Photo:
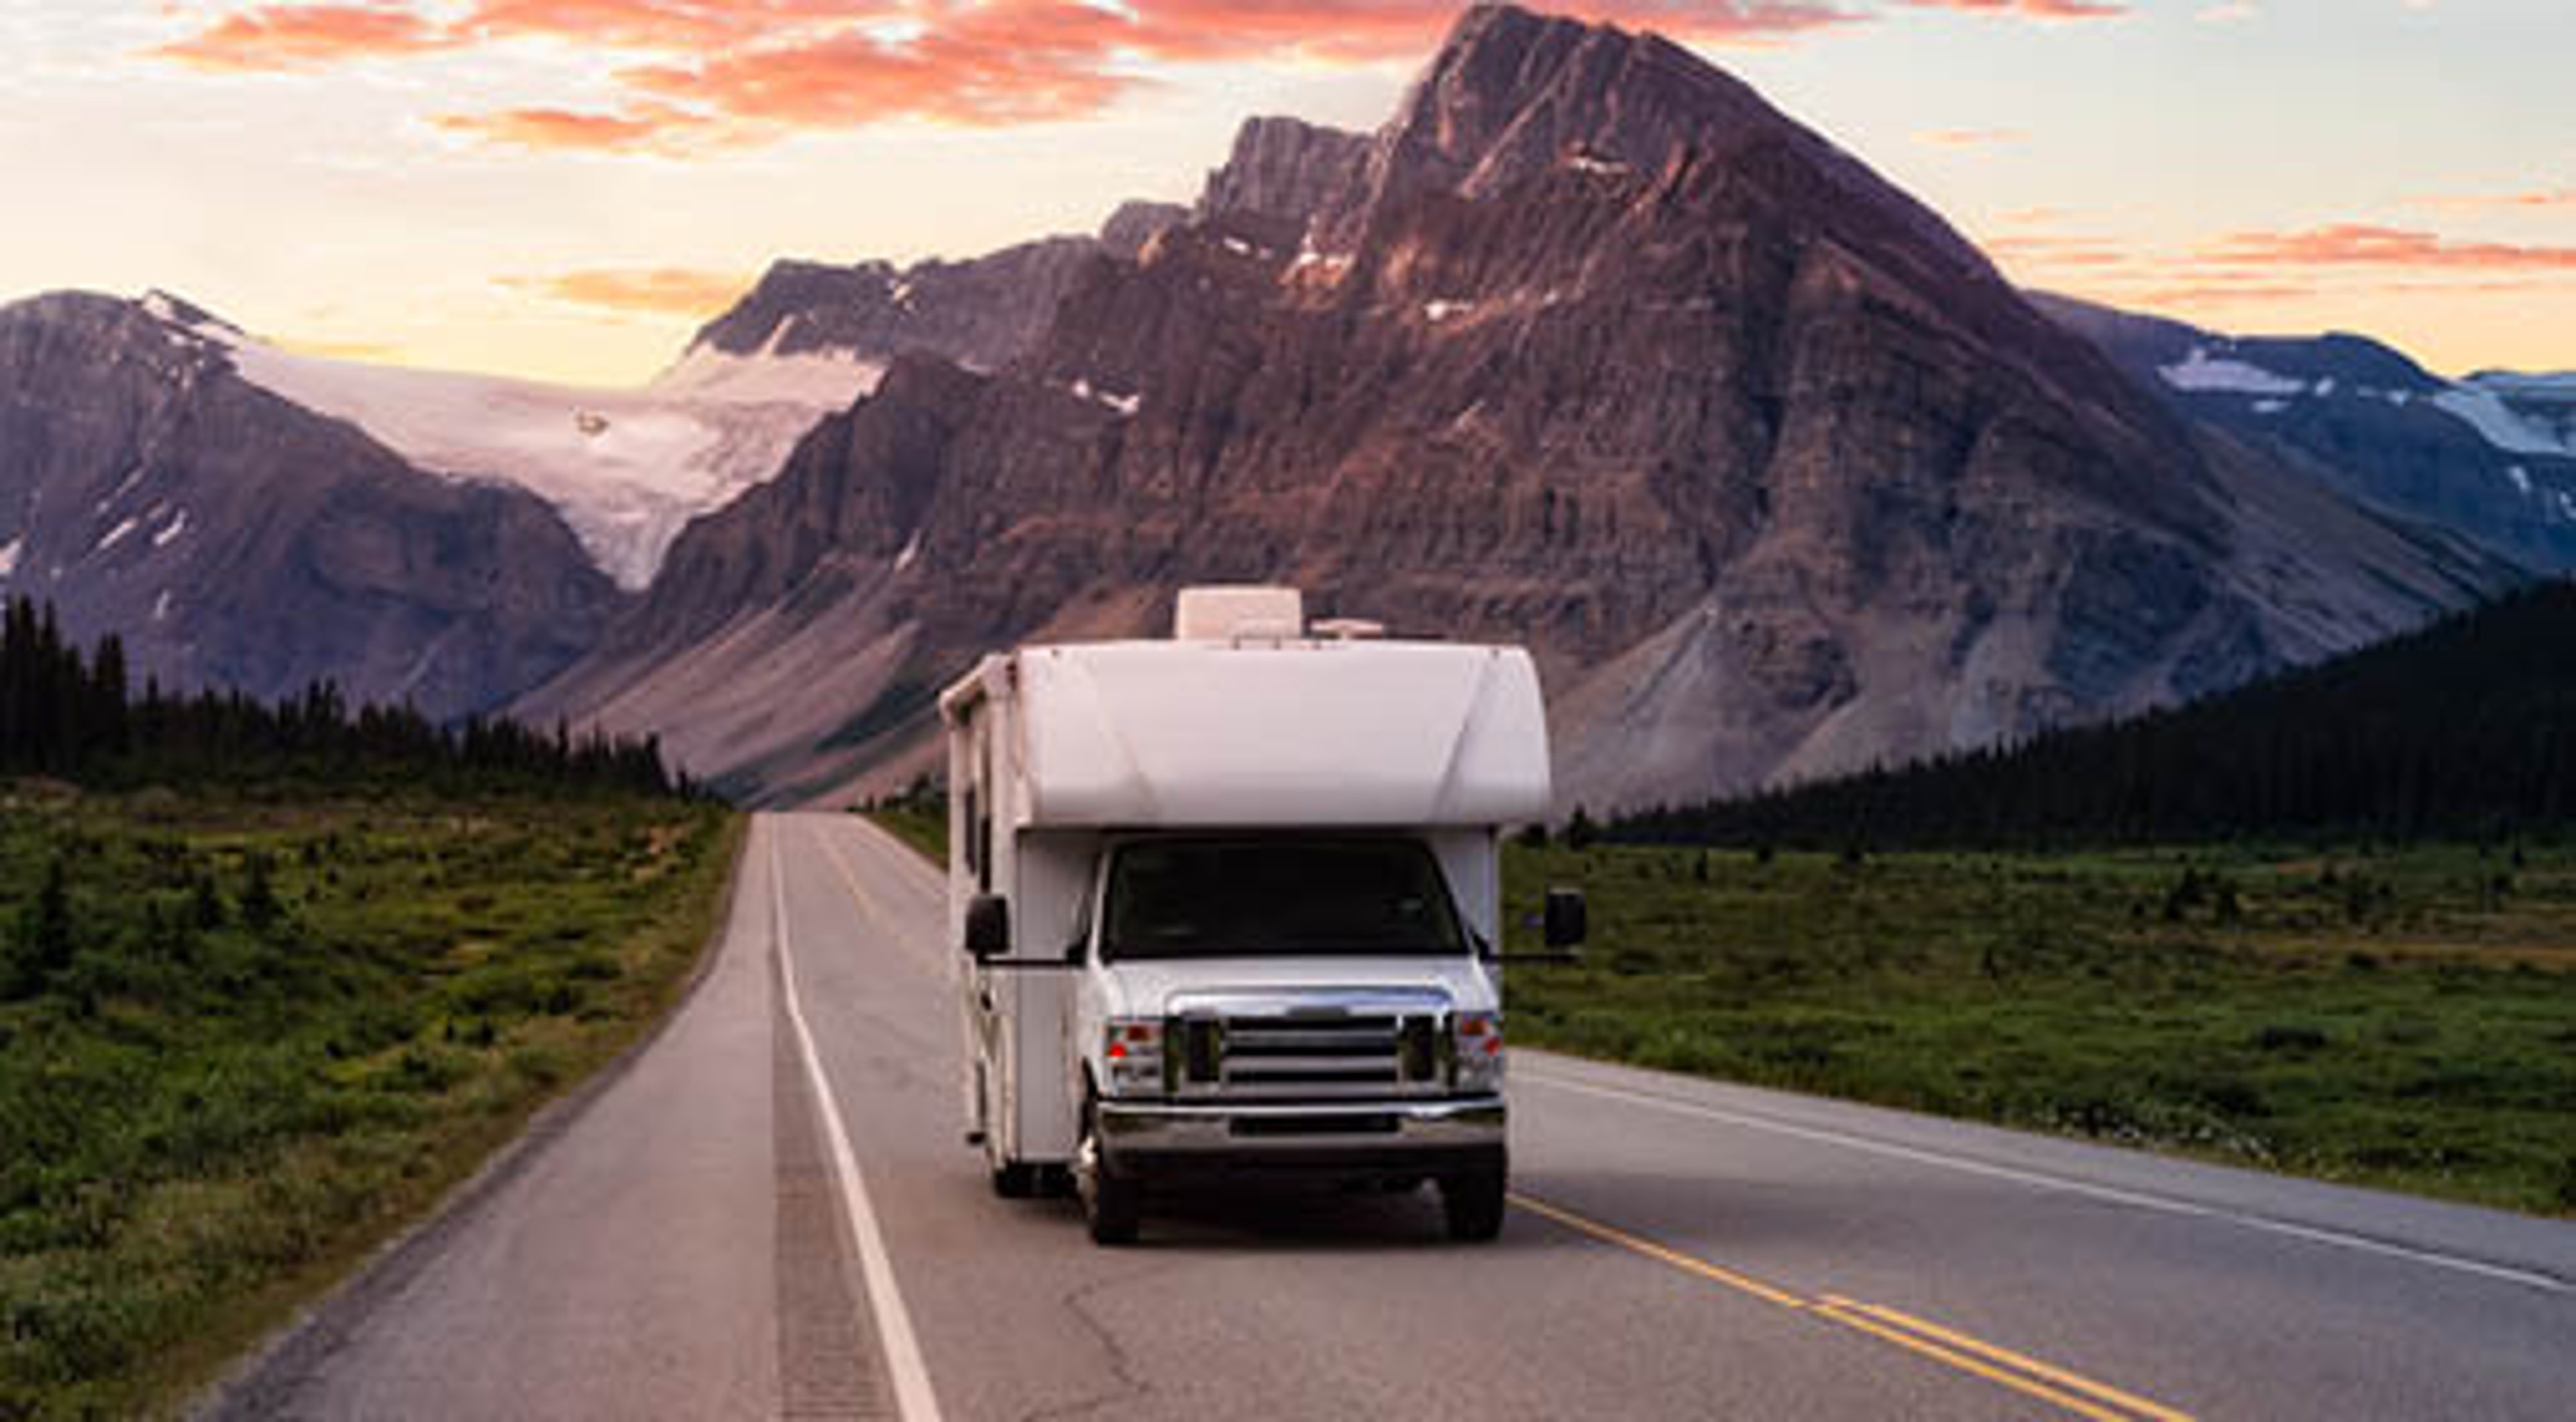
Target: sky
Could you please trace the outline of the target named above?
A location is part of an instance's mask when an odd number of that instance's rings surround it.
[[[62,287],[178,293],[254,332],[306,351],[611,386],[648,380],[772,260],[962,257],[1046,233],[1089,230],[1124,198],[1188,199],[1246,116],[1280,112],[1359,129],[1380,123],[1457,11],[1432,0],[394,0],[188,4],[151,0],[0,0],[0,302]],[[1580,0],[1565,9],[1682,39],[1946,214],[2018,281],[2245,334],[2359,330],[2391,342],[2438,371],[2576,369],[2576,87],[2562,73],[2576,36],[2571,0]]]

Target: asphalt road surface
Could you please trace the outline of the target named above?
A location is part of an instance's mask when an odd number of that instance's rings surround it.
[[[1513,1060],[1515,1205],[1498,1244],[1446,1243],[1434,1197],[1294,1192],[1184,1200],[1150,1216],[1138,1247],[1095,1249],[1069,1201],[1001,1201],[961,1136],[957,1026],[934,872],[898,844],[846,816],[762,816],[721,946],[697,992],[630,1066],[287,1338],[210,1404],[218,1416],[402,1418],[900,1417],[905,1419],[1170,1418],[2576,1418],[2576,1227],[2184,1163],[1944,1121],[1523,1053]]]

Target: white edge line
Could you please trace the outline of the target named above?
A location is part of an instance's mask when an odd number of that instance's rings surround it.
[[[860,1253],[864,1280],[895,1389],[898,1415],[907,1422],[939,1422],[941,1415],[864,1181],[801,1008],[784,899],[779,821],[771,820],[768,843],[776,940],[781,962],[784,1004],[828,1137],[851,1229]]]
[[[2303,1225],[2268,1217],[2034,1171],[1983,1162],[1831,1130],[1796,1125],[1749,1114],[1638,1092],[1523,1071],[1516,1080],[1575,1093],[1651,1106],[1735,1125],[2054,1191],[2069,1193],[2174,1215],[2225,1222],[2255,1230],[2512,1283],[2554,1293],[2576,1292],[2576,1286],[2552,1275],[2394,1243],[2329,1228]]]

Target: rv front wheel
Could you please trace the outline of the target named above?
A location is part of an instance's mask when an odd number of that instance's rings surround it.
[[[1490,1168],[1444,1177],[1439,1184],[1448,1237],[1461,1241],[1489,1241],[1499,1236],[1506,1207],[1507,1181],[1503,1169]]]
[[[1106,1247],[1131,1243],[1137,1238],[1141,1221],[1141,1189],[1137,1182],[1118,1176],[1109,1168],[1101,1149],[1097,1098],[1086,1091],[1079,1138],[1072,1171],[1075,1188],[1093,1242]]]

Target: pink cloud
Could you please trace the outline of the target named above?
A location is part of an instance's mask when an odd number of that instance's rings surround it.
[[[708,116],[657,103],[641,103],[617,112],[581,111],[542,106],[523,107],[483,113],[438,115],[431,120],[438,128],[496,146],[541,151],[683,154],[735,143],[736,138]]]
[[[751,282],[743,273],[677,268],[571,270],[539,276],[501,277],[502,286],[561,302],[619,314],[700,317],[719,311],[737,299]]]
[[[1294,54],[1333,60],[1375,60],[1425,51],[1458,16],[1455,0],[1133,0],[1115,9],[1077,0],[476,0],[451,13],[419,0],[409,4],[260,4],[238,9],[154,53],[164,59],[236,71],[283,70],[535,39],[579,45],[604,60],[624,93],[600,109],[540,105],[437,117],[440,127],[510,147],[676,152],[765,140],[795,129],[840,129],[903,118],[988,126],[1087,116],[1144,83],[1139,64],[1246,60]],[[1709,43],[1765,43],[1869,18],[1866,0],[1579,0],[1573,12]]]
[[[2121,0],[1902,0],[1908,7],[1949,10],[2000,17],[2008,16],[2047,21],[2085,20],[2122,17],[2129,12],[2129,6]]]
[[[439,26],[409,9],[360,4],[291,4],[265,6],[228,15],[195,34],[152,51],[155,56],[199,68],[233,71],[273,71],[320,68],[355,59],[415,54],[451,46],[455,41]]]
[[[2408,199],[2409,205],[2439,210],[2474,213],[2514,211],[2576,211],[2576,187],[2550,189],[2530,189],[2510,192],[2477,194],[2428,195]]]
[[[2203,254],[2210,261],[2236,264],[2325,267],[2362,266],[2447,270],[2576,271],[2576,247],[2523,245],[2448,239],[2432,233],[2361,224],[2341,224],[2298,232],[2247,232],[2226,237]]]

